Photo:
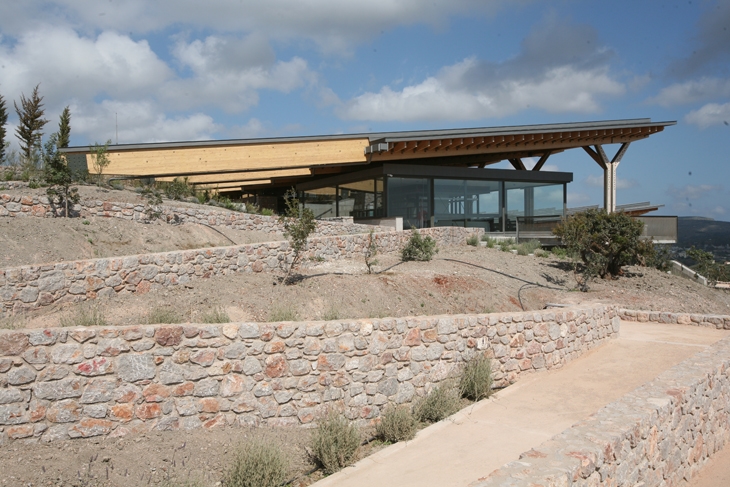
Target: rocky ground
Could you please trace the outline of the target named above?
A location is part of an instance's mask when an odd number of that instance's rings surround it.
[[[379,255],[375,273],[369,275],[363,259],[304,263],[298,283],[284,287],[274,274],[242,274],[194,280],[191,284],[170,289],[154,289],[147,294],[100,299],[92,303],[53,306],[0,320],[0,328],[45,327],[76,324],[80,315],[94,308],[111,326],[148,322],[153,311],[163,310],[183,323],[228,319],[233,321],[310,320],[509,311],[544,308],[547,303],[576,304],[590,302],[614,303],[626,308],[679,312],[730,314],[730,292],[706,288],[694,282],[652,269],[631,266],[619,280],[592,280],[588,293],[579,292],[569,261],[548,257],[521,256],[495,249],[466,246],[443,248],[432,262],[400,262],[398,255]],[[209,431],[183,432],[158,432],[126,438],[77,440],[48,445],[32,441],[20,441],[0,446],[0,486],[85,485],[141,486],[146,485],[218,485],[239,444],[252,436],[264,436],[284,448],[292,462],[291,476],[299,478],[294,485],[307,485],[318,476],[301,477],[313,467],[305,451],[311,430],[223,429]],[[97,257],[272,240],[271,235],[222,230],[223,235],[206,227],[137,223],[97,218],[89,221],[57,219],[17,218],[0,220],[0,265],[7,266]],[[102,189],[90,188],[89,193],[117,201],[133,200],[137,195],[127,192],[104,193]]]

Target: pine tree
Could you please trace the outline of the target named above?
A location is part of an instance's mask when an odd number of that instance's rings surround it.
[[[71,116],[69,106],[66,106],[63,111],[60,117],[58,133],[57,148],[65,148],[69,146],[70,140],[70,133],[71,129],[70,122]]]
[[[19,124],[16,130],[16,134],[20,142],[21,150],[27,160],[32,159],[34,152],[40,150],[42,137],[43,134],[42,129],[49,120],[43,119],[44,113],[42,101],[44,99],[38,94],[39,85],[36,85],[30,98],[27,98],[21,93],[21,107],[14,103],[15,109],[19,119]]]
[[[6,104],[5,100],[0,93],[0,164],[4,163],[5,157],[5,144],[6,130],[5,126],[7,122],[8,117]]]
[[[73,181],[73,176],[65,158],[58,150],[58,134],[54,133],[50,137],[46,143],[43,151],[44,171],[44,177],[45,181],[49,186],[46,192],[52,205],[64,208],[64,216],[70,217],[69,206],[78,203],[80,198],[77,188],[72,186]]]

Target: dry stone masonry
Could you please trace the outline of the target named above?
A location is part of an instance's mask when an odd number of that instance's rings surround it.
[[[60,302],[76,302],[103,296],[133,293],[145,293],[154,287],[166,287],[184,284],[193,279],[240,272],[273,272],[281,269],[282,262],[290,262],[292,257],[288,242],[282,241],[149,254],[74,261],[0,269],[0,298],[3,312],[7,313],[45,306]],[[345,258],[361,258],[368,244],[369,235],[356,234],[313,238],[309,240],[305,258],[329,260]],[[423,229],[422,233],[430,235],[441,245],[463,244],[470,229],[450,227]],[[411,236],[411,230],[385,232],[373,235],[380,252],[397,252]]]
[[[408,404],[450,376],[462,362],[480,351],[493,357],[496,385],[507,385],[526,372],[559,367],[619,333],[619,318],[615,307],[596,306],[552,311],[496,314],[370,319],[322,322],[234,323],[219,325],[153,325],[118,327],[0,331],[0,444],[29,437],[49,441],[96,436],[118,437],[137,432],[237,425],[295,426],[309,424],[330,408],[342,409],[350,419],[366,424],[376,418],[388,403]]]
[[[269,233],[283,233],[284,229],[275,216],[271,216],[202,207],[179,207],[167,205],[160,205],[155,207],[159,212],[159,220],[171,224],[187,223]],[[84,200],[73,207],[74,213],[80,217],[87,218],[99,217],[104,218],[116,218],[140,222],[150,222],[150,217],[144,204],[123,203],[97,200]],[[46,196],[25,196],[0,194],[0,217],[30,217],[51,218],[62,212],[55,212]],[[378,232],[390,230],[388,228],[354,223],[353,217],[340,217],[335,219],[319,220],[315,236],[326,236],[367,233],[371,230]]]
[[[655,311],[632,310],[620,309],[619,312],[621,320],[640,322],[651,322],[671,324],[682,324],[730,330],[730,315],[707,315],[684,313],[674,313]]]
[[[730,437],[730,338],[725,338],[713,346],[665,372],[655,379],[600,410],[588,419],[565,431],[491,474],[487,479],[473,483],[472,487],[529,487],[621,485],[662,486],[677,485],[697,474],[711,455],[724,447]],[[711,317],[706,317],[698,322],[710,323]]]

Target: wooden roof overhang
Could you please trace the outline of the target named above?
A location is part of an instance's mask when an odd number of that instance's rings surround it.
[[[507,159],[515,169],[526,170],[522,158],[539,158],[532,171],[540,171],[550,155],[574,148],[583,148],[598,158],[600,150],[592,150],[604,144],[629,143],[646,138],[677,122],[653,122],[649,119],[622,120],[504,127],[458,129],[262,139],[113,145],[108,148],[111,163],[104,173],[135,177],[151,177],[168,182],[177,177],[187,177],[190,183],[200,187],[227,191],[287,187],[321,178],[394,162],[402,164],[467,167],[484,167]],[[92,168],[92,159],[87,147],[62,149],[70,158],[82,158],[86,167]]]

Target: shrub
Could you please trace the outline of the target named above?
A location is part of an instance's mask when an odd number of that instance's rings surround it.
[[[209,324],[222,323],[228,323],[231,321],[229,316],[226,311],[220,308],[215,308],[204,313],[201,318],[201,322]]]
[[[409,440],[414,437],[417,429],[417,422],[410,407],[402,406],[398,407],[394,406],[389,406],[384,412],[379,423],[376,428],[376,433],[377,437],[384,441],[392,443]]]
[[[296,321],[298,318],[298,313],[291,307],[287,305],[282,305],[282,306],[273,308],[270,310],[268,322]]]
[[[99,326],[107,326],[108,324],[99,306],[95,305],[81,305],[76,310],[74,314],[61,318],[60,325],[63,327],[76,327]]]
[[[517,251],[518,255],[526,255],[533,254],[537,250],[541,248],[541,243],[537,240],[530,240],[530,241],[522,243],[517,246]]]
[[[430,393],[416,402],[414,406],[414,414],[417,420],[428,423],[434,423],[442,420],[455,412],[459,409],[459,398],[457,389],[452,383],[441,384],[433,388]]]
[[[172,182],[165,184],[164,189],[165,194],[169,199],[178,200],[182,200],[189,196],[195,196],[195,189],[188,182],[188,177],[182,178],[177,177]]]
[[[309,235],[316,230],[317,224],[313,213],[310,208],[300,208],[300,204],[293,189],[289,189],[286,193],[284,197],[286,208],[285,214],[280,217],[279,222],[284,226],[284,235],[289,241],[290,246],[293,252],[292,258],[286,270],[286,274],[283,280],[283,284],[291,284],[290,274],[298,265],[303,252],[306,248]]]
[[[730,281],[730,266],[715,262],[713,254],[692,246],[687,252],[687,256],[696,262],[695,269],[699,274],[707,278],[710,283],[715,283],[718,281]]]
[[[405,261],[429,261],[433,258],[434,254],[438,252],[436,241],[429,236],[423,237],[417,229],[412,228],[412,233],[410,238],[404,247],[401,252],[402,260]]]
[[[567,248],[568,252],[578,256],[583,263],[582,273],[586,281],[594,276],[605,277],[613,277],[621,275],[623,266],[641,263],[647,246],[641,244],[640,237],[643,230],[643,223],[622,212],[607,213],[603,210],[591,209],[585,212],[577,213],[566,218],[552,231]]]
[[[461,397],[474,401],[478,401],[491,395],[493,383],[491,359],[483,354],[480,354],[468,361],[463,368],[459,383],[459,390]]]
[[[568,257],[568,252],[566,248],[561,246],[556,246],[551,249],[551,253],[556,257],[562,259],[563,259]]]
[[[272,209],[268,208],[261,208],[260,210],[260,214],[264,216],[272,216],[274,215],[274,211]]]
[[[467,245],[472,246],[478,246],[479,242],[479,239],[477,235],[476,234],[472,234],[474,235],[469,236],[466,240]]]
[[[378,265],[378,261],[376,257],[378,253],[378,248],[376,240],[374,238],[374,231],[371,229],[368,236],[368,243],[365,248],[364,255],[365,262],[367,269],[368,274],[371,274],[374,266]]]
[[[181,323],[184,321],[181,315],[176,311],[168,308],[158,307],[150,310],[147,317],[147,324],[174,324]]]
[[[285,481],[288,470],[288,461],[284,452],[275,445],[258,440],[254,440],[245,444],[238,452],[231,468],[226,472],[223,482],[224,487],[277,487]]]
[[[482,241],[485,241],[488,248],[494,248],[497,242],[497,240],[485,234],[482,237]]]
[[[341,318],[340,312],[339,311],[336,307],[332,306],[322,314],[322,319],[326,321],[336,320]]]
[[[349,465],[354,459],[360,445],[360,433],[356,426],[352,424],[341,414],[332,412],[319,422],[312,438],[311,453],[314,460],[323,469],[325,474],[331,474]]]

